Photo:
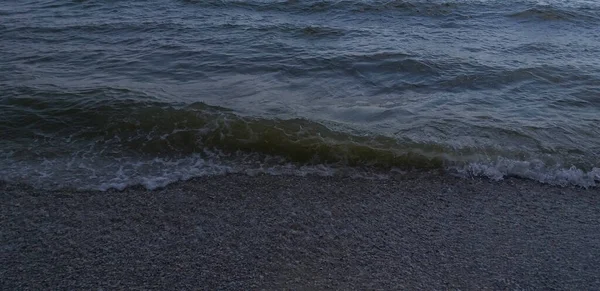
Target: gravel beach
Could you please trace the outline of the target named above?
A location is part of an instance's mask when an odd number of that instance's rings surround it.
[[[151,191],[135,187],[120,191],[97,192],[87,191],[47,191],[9,184],[0,185],[1,200],[0,290],[111,290],[115,289],[208,290],[290,289],[295,290],[337,289],[342,290],[412,290],[416,289],[469,290],[600,290],[600,193],[598,189],[566,188],[544,185],[531,181],[512,179],[497,182],[478,179],[468,180],[435,173],[409,173],[385,180],[372,180],[332,177],[257,176],[231,175],[201,178],[174,184],[163,189]]]

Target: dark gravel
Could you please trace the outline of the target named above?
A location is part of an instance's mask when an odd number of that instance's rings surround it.
[[[288,289],[301,290],[330,289],[351,290],[393,289],[528,290],[600,290],[600,193],[599,189],[560,188],[515,179],[499,182],[483,180],[467,180],[427,173],[404,175],[391,180],[378,181],[344,178],[257,176],[234,175],[197,179],[154,191],[131,188],[121,192],[44,191],[11,184],[0,185],[1,206],[0,290],[75,290],[151,289],[172,290],[203,289],[207,290]]]

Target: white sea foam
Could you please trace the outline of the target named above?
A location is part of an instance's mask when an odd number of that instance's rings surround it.
[[[324,165],[302,165],[286,162],[280,158],[263,156],[260,158],[242,153],[226,155],[207,151],[203,153],[176,158],[153,158],[149,159],[133,158],[106,158],[84,155],[62,159],[25,160],[21,161],[11,159],[10,155],[5,155],[5,159],[0,160],[0,180],[22,183],[45,189],[69,188],[106,191],[110,189],[122,190],[131,186],[142,186],[150,190],[164,187],[172,183],[198,177],[220,175],[232,173],[251,175],[296,175],[341,176],[374,179],[387,179],[394,171],[386,173],[381,170]],[[574,167],[548,166],[539,160],[521,161],[498,157],[494,162],[476,162],[446,167],[449,172],[464,177],[484,177],[494,180],[501,180],[507,177],[519,177],[554,185],[566,186],[571,185],[586,187],[594,187],[600,185],[600,168],[595,167],[587,171]]]
[[[450,171],[464,177],[486,177],[495,180],[501,180],[507,177],[517,177],[529,179],[548,184],[564,186],[572,185],[584,187],[596,187],[600,182],[600,168],[595,167],[588,171],[585,171],[574,166],[567,167],[557,166],[546,166],[543,162],[538,160],[528,161],[522,161],[500,158],[497,161],[489,163],[482,163],[480,162],[472,163],[462,166],[453,166],[449,167]]]
[[[265,174],[272,175],[312,175],[329,176],[339,173],[348,174],[348,170],[335,169],[324,165],[305,166],[282,162],[276,158],[255,159],[243,156],[230,159],[223,158],[219,154],[207,152],[203,154],[195,154],[179,158],[156,158],[147,160],[130,158],[104,159],[97,157],[88,160],[82,159],[75,162],[71,159],[60,159],[46,160],[42,162],[34,160],[20,161],[6,159],[0,163],[0,179],[9,182],[24,183],[35,187],[47,189],[72,188],[83,190],[95,190],[106,191],[111,189],[122,190],[131,186],[142,186],[150,190],[161,188],[178,181],[183,181],[198,177],[220,175],[231,173],[235,173],[251,175]]]

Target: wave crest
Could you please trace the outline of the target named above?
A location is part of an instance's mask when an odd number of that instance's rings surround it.
[[[233,173],[303,174],[310,173],[323,174],[371,171],[385,172],[394,169],[442,170],[447,169],[464,176],[483,176],[495,179],[514,176],[560,185],[595,186],[600,180],[600,170],[596,167],[563,167],[560,163],[529,158],[523,153],[513,153],[491,148],[453,148],[440,144],[414,142],[407,139],[350,130],[334,130],[329,124],[303,119],[276,119],[242,116],[228,109],[199,103],[177,106],[171,106],[155,102],[140,102],[125,98],[104,100],[95,95],[107,91],[97,90],[84,92],[95,96],[86,98],[55,98],[43,100],[32,98],[7,98],[0,104],[6,113],[0,119],[0,127],[10,138],[0,141],[0,174],[5,180],[31,182],[41,185],[71,186],[104,190],[140,184],[152,189],[177,181],[199,176]],[[126,95],[131,92],[118,90],[118,93]]]
[[[574,10],[572,9],[552,7],[553,6],[539,6],[537,7],[528,8],[524,10],[510,14],[509,13],[509,17],[520,19],[529,20],[556,21],[579,21],[584,20],[589,21],[594,20],[598,20],[598,16],[581,11]]]

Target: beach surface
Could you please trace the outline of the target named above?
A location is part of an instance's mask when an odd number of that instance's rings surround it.
[[[407,173],[385,180],[377,180],[308,176],[230,175],[199,178],[151,191],[141,188],[105,192],[60,190],[48,191],[10,184],[0,184],[1,249],[0,254],[0,290],[111,290],[115,289],[204,290],[318,290],[327,289],[350,290],[412,290],[416,289],[461,290],[600,290],[600,194],[597,188],[588,189],[550,186],[527,180],[509,179],[498,182],[482,179],[461,179],[437,173]]]

